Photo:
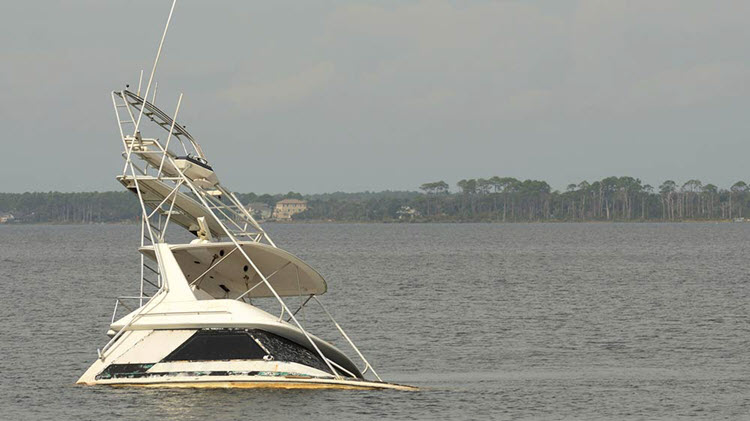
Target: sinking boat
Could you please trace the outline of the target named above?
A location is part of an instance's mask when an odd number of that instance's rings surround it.
[[[110,339],[98,352],[98,357],[78,380],[78,384],[155,387],[316,388],[417,390],[413,387],[385,382],[323,304],[320,297],[329,288],[322,275],[298,257],[278,247],[232,192],[222,185],[194,137],[177,121],[182,95],[172,118],[148,99],[156,63],[144,94],[126,89],[112,92],[112,99],[120,131],[125,165],[117,180],[137,197],[142,211],[140,231],[140,277],[135,295],[117,298],[107,334]],[[357,358],[353,359],[331,343],[309,332],[300,316],[311,303],[316,304]],[[169,132],[165,141],[141,136],[146,125]],[[183,229],[190,233],[192,240],[184,242],[185,233]],[[278,308],[275,315],[263,306]]]

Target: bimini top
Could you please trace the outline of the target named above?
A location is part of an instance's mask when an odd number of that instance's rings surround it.
[[[232,242],[201,242],[197,243],[174,245],[170,247],[187,280],[194,289],[202,290],[213,298],[237,298],[241,296],[253,298],[273,297],[272,293],[260,277]],[[280,296],[304,296],[324,294],[327,290],[326,282],[318,272],[302,260],[285,250],[257,242],[245,241],[239,243],[242,249],[255,264]],[[140,248],[141,253],[156,261],[153,245]]]

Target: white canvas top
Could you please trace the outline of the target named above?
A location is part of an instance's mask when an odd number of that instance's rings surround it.
[[[272,297],[273,295],[261,278],[231,242],[203,242],[169,246],[188,282],[215,298],[237,298],[251,288],[256,287],[246,296],[251,298]],[[304,296],[324,294],[327,290],[327,284],[321,275],[307,263],[285,250],[261,243],[247,241],[240,243],[241,247],[267,279],[280,296]],[[147,246],[140,249],[143,254],[155,260],[153,246]],[[211,265],[223,260],[207,273],[203,275]],[[202,278],[195,282],[202,274]]]

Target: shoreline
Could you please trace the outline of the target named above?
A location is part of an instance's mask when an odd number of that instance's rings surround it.
[[[659,224],[708,223],[750,223],[750,220],[742,221],[736,221],[724,219],[698,220],[688,219],[686,220],[640,220],[636,221],[622,220],[601,221],[597,220],[586,221],[564,220],[530,221],[472,221],[468,220],[462,221],[453,220],[433,221],[394,221],[320,220],[278,221],[271,220],[267,221],[259,221],[260,224],[277,224],[284,225],[307,224],[383,224],[492,224],[506,224],[510,225],[523,224],[642,224],[646,223]],[[89,223],[73,222],[60,222],[50,221],[48,222],[22,222],[0,223],[0,227],[7,226],[84,226],[107,225],[138,225],[140,221],[98,222]]]

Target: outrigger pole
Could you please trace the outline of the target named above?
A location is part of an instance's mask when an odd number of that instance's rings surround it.
[[[155,74],[162,49],[172,17],[176,4],[177,0],[173,0],[173,1],[168,17],[160,42],[149,79],[146,88],[145,94],[142,98],[147,99],[149,94],[151,85]],[[136,135],[140,126],[140,122],[144,111],[144,107],[142,107],[135,125],[133,136],[137,136]],[[140,89],[140,81],[139,83],[139,91]]]

